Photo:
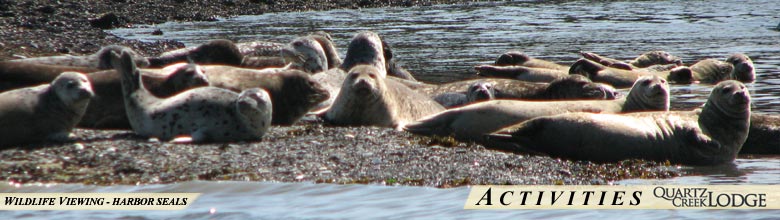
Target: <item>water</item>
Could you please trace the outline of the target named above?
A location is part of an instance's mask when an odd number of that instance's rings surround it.
[[[511,49],[523,51],[533,56],[568,64],[579,58],[578,51],[590,51],[611,57],[627,60],[649,50],[664,50],[683,58],[687,64],[706,58],[723,59],[731,53],[741,52],[750,56],[757,66],[758,82],[749,85],[754,101],[753,111],[768,113],[779,112],[780,88],[780,32],[774,29],[780,21],[780,4],[773,0],[752,1],[625,1],[517,2],[407,8],[391,8],[293,13],[280,13],[231,18],[216,22],[169,23],[132,29],[112,30],[114,34],[124,37],[151,41],[164,38],[178,40],[192,46],[217,38],[245,41],[264,40],[278,42],[288,42],[296,37],[319,30],[329,31],[343,54],[351,36],[362,30],[376,31],[391,44],[400,62],[421,80],[429,82],[446,82],[473,77],[473,65],[491,63],[499,54]],[[462,210],[469,188],[439,189],[420,187],[395,187],[364,185],[341,185],[294,183],[189,182],[167,185],[113,186],[54,185],[49,187],[32,185],[16,187],[0,184],[0,191],[51,192],[201,192],[205,193],[188,209],[183,211],[137,212],[65,212],[57,211],[4,213],[15,218],[79,218],[90,217],[138,219],[152,218],[238,219],[431,218],[449,219],[470,218],[593,218],[635,216],[650,219],[708,219],[723,218],[770,219],[780,217],[780,211],[671,211],[667,210],[607,211],[510,211]],[[732,165],[715,167],[683,168],[690,174],[679,178],[659,180],[624,180],[616,184],[780,184],[780,156],[763,156],[739,159]],[[673,107],[681,108],[703,104],[711,89],[712,85],[673,85]],[[149,35],[151,31],[159,28],[165,33],[161,36]]]

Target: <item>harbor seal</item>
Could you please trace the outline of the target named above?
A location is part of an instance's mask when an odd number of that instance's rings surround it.
[[[555,69],[541,68],[537,68],[521,66],[505,66],[483,65],[478,65],[473,68],[477,71],[477,75],[488,77],[504,78],[530,82],[549,82],[569,75],[568,72]]]
[[[757,114],[755,113],[750,115],[750,126],[747,139],[743,145],[740,154],[780,154],[780,116],[767,114]]]
[[[23,144],[38,142],[49,140],[62,141],[67,140],[70,132],[84,114],[90,99],[94,95],[89,81],[84,74],[73,72],[64,72],[54,79],[50,84],[33,87],[23,88],[0,93],[0,132],[4,136],[0,140],[0,148],[11,147]]]
[[[628,159],[643,159],[657,161],[668,161],[675,164],[698,165],[717,165],[733,162],[747,137],[750,121],[750,96],[746,87],[738,81],[728,80],[716,85],[703,108],[697,111],[636,113],[622,115],[581,113],[572,113],[534,118],[494,134],[488,135],[486,139],[515,144],[519,148],[549,154],[550,156],[601,162],[613,162]]]
[[[113,129],[131,129],[125,112],[124,97],[121,88],[120,74],[114,70],[106,70],[104,71],[94,72],[87,75],[94,89],[95,95],[91,100],[86,112],[79,123],[77,127],[88,128]],[[208,79],[199,66],[194,64],[175,64],[162,69],[139,69],[144,87],[148,89],[154,97],[165,98],[178,94],[180,92],[193,88],[201,87],[209,85]]]
[[[162,140],[171,140],[180,136],[189,136],[194,143],[213,142],[252,141],[261,140],[271,123],[272,105],[269,95],[263,90],[258,88],[248,89],[239,94],[229,90],[213,87],[202,87],[185,91],[169,98],[158,98],[151,94],[143,85],[140,73],[127,52],[122,52],[121,56],[112,52],[112,64],[120,74],[126,112],[133,131],[141,136],[156,137]]]
[[[663,78],[676,83],[691,83],[694,77],[693,72],[686,67],[682,67],[668,71],[660,72],[644,72],[613,68],[605,66],[587,59],[580,59],[570,66],[569,74],[576,74],[586,76],[595,82],[607,83],[617,88],[626,88],[632,86],[639,77],[651,75],[661,76]]]
[[[111,69],[110,63],[110,52],[119,52],[127,49],[139,67],[145,67],[149,65],[149,60],[126,47],[117,45],[109,45],[102,48],[94,54],[83,56],[66,55],[56,56],[40,57],[10,60],[7,61],[14,62],[31,63],[63,66],[82,67],[96,69]]]
[[[729,63],[733,65],[732,73],[730,75],[730,79],[737,80],[744,83],[750,83],[755,81],[756,75],[754,65],[751,59],[747,55],[740,53],[736,53],[728,57],[725,62]]]
[[[333,104],[324,115],[325,121],[331,124],[340,125],[367,125],[396,128],[427,115],[433,114],[445,110],[442,106],[431,99],[415,92],[402,84],[382,77],[382,70],[372,65],[358,65],[350,70],[339,95]]]
[[[42,64],[22,62],[0,61],[0,91],[5,91],[24,87],[28,87],[48,83],[64,72],[74,72],[87,73],[99,71],[99,69],[86,67],[80,67]]]
[[[610,58],[608,58],[592,52],[587,52],[581,51],[580,53],[583,58],[596,62],[608,67],[627,70],[633,70],[647,68],[656,65],[669,65],[680,66],[683,64],[680,58],[664,51],[650,51],[642,54],[633,60],[626,62]]]
[[[535,68],[541,68],[552,69],[562,71],[568,71],[569,67],[562,65],[549,61],[534,58],[526,54],[519,51],[509,51],[499,56],[495,62],[495,66],[523,66]]]
[[[273,119],[272,123],[275,125],[290,125],[296,122],[307,113],[324,101],[330,98],[330,93],[308,73],[299,70],[289,69],[266,69],[260,70],[218,65],[204,65],[203,68],[211,86],[227,89],[238,92],[253,88],[261,88],[270,94],[273,105]]]
[[[533,100],[586,99],[615,99],[617,95],[616,90],[611,86],[600,83],[595,83],[583,76],[579,75],[570,75],[568,76],[554,80],[549,83],[537,83],[506,79],[485,78],[453,82],[439,85],[434,85],[417,82],[399,81],[411,88],[430,97],[434,97],[441,94],[450,93],[457,93],[468,89],[468,87],[477,82],[483,81],[494,85],[495,95],[496,99],[514,99]]]
[[[322,72],[329,69],[329,65],[325,51],[317,40],[312,37],[307,36],[297,38],[294,40],[283,49],[281,53],[286,61],[291,63],[291,68],[298,69],[312,74]]]
[[[357,65],[365,64],[375,66],[379,71],[379,76],[383,78],[387,77],[386,62],[384,48],[382,41],[378,34],[370,31],[363,31],[355,35],[349,43],[345,59],[340,68],[345,72],[350,70]]]
[[[467,91],[463,92],[453,93],[446,93],[438,95],[432,98],[439,104],[448,109],[465,105],[476,102],[490,100],[495,99],[495,90],[493,84],[483,81],[479,81],[474,83],[469,87]]]
[[[157,57],[148,58],[149,60],[149,68],[161,68],[171,64],[190,61],[195,63],[204,65],[209,64],[217,64],[226,65],[241,66],[244,56],[240,52],[237,46],[231,41],[223,39],[216,39],[192,48],[187,48],[166,52]]]
[[[667,111],[669,107],[669,86],[666,81],[656,76],[646,76],[637,81],[627,96],[618,100],[560,101],[530,101],[508,100],[495,100],[482,102],[451,109],[407,125],[404,130],[420,135],[453,136],[458,140],[473,141],[482,141],[484,135],[497,131],[505,127],[533,118],[571,112],[616,113],[647,111]]]

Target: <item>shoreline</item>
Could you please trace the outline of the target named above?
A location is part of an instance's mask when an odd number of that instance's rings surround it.
[[[459,143],[447,138],[428,138],[386,128],[368,127],[330,127],[317,123],[300,122],[290,127],[272,127],[262,142],[190,145],[162,143],[137,136],[126,130],[74,130],[75,141],[70,143],[47,143],[11,149],[0,150],[0,179],[16,183],[78,183],[104,185],[117,184],[159,184],[198,180],[274,181],[352,184],[350,183],[394,185],[428,186],[445,188],[477,184],[608,184],[616,180],[635,178],[668,178],[682,175],[680,169],[668,164],[636,160],[605,164],[499,152],[475,144]],[[117,44],[128,46],[148,57],[164,51],[184,47],[182,43],[170,40],[147,43],[119,38],[103,31],[102,27],[113,28],[174,21],[206,21],[221,17],[289,11],[322,10],[363,7],[414,6],[437,4],[467,3],[473,1],[395,1],[361,4],[366,1],[337,1],[306,5],[291,1],[199,1],[195,2],[140,0],[102,2],[62,1],[55,3],[36,0],[0,6],[0,37],[0,60],[27,57],[68,54],[78,55],[91,53],[106,45]]]

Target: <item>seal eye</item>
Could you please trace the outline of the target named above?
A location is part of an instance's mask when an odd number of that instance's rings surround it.
[[[302,42],[297,41],[293,43],[293,46],[298,47],[302,46]]]
[[[643,86],[649,86],[651,82],[650,80],[644,80],[642,83]]]
[[[372,73],[368,74],[369,76],[370,77],[373,79],[376,79],[376,74]]]
[[[76,82],[72,81],[68,81],[66,85],[67,90],[68,89],[72,89],[76,87]]]

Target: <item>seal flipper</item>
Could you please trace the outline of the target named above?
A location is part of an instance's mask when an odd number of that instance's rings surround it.
[[[403,126],[402,129],[408,132],[421,135],[432,136],[434,135],[439,136],[447,136],[452,135],[452,132],[448,125],[457,118],[458,112],[456,111],[449,110],[444,112],[437,114],[432,115],[417,121],[408,124]]]
[[[606,67],[605,66],[583,58],[584,59],[580,59],[570,66],[569,75],[573,74],[582,75],[587,77],[590,78],[593,76],[597,75],[598,71],[602,70]]]

